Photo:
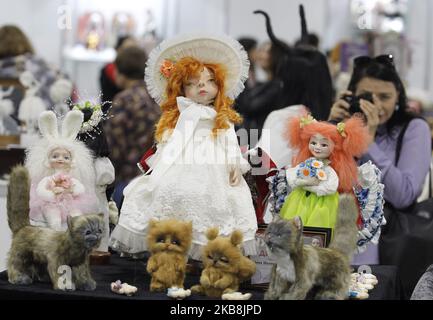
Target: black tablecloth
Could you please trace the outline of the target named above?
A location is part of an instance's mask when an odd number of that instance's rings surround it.
[[[401,285],[400,281],[397,276],[397,269],[395,266],[377,265],[371,266],[371,272],[376,276],[378,280],[378,284],[369,292],[369,300],[399,300],[401,297]],[[359,268],[354,267],[355,271]]]
[[[107,299],[159,300],[169,299],[165,293],[153,293],[149,292],[149,288],[150,278],[146,271],[146,263],[142,260],[135,260],[127,258],[121,258],[116,255],[112,255],[110,265],[92,266],[92,274],[97,283],[97,287],[95,291],[88,292],[84,291],[70,291],[66,292],[58,290],[53,290],[50,283],[37,283],[27,286],[9,284],[7,280],[7,272],[5,271],[0,273],[0,299]],[[377,286],[369,292],[371,299],[376,300],[399,299],[399,283],[396,276],[396,269],[392,266],[372,266],[372,271],[377,277],[379,282]],[[130,298],[123,295],[118,295],[110,291],[110,283],[119,280],[138,287],[138,293]],[[253,290],[243,287],[241,292],[250,292],[253,294],[252,299],[257,300],[263,299],[264,291],[259,289]],[[185,282],[185,289],[199,283],[199,275],[187,275]],[[208,299],[207,297],[192,295],[187,300]]]

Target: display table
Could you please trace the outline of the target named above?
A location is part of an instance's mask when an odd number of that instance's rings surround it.
[[[92,266],[92,274],[97,283],[97,287],[95,291],[90,292],[80,291],[73,291],[65,292],[52,290],[50,283],[36,283],[29,286],[14,285],[8,284],[6,271],[0,273],[0,300],[7,299],[106,299],[123,299],[146,300],[153,300],[170,299],[163,293],[152,293],[148,291],[149,289],[150,278],[146,271],[144,260],[135,260],[127,258],[121,258],[114,254],[111,258],[111,264],[103,266]],[[392,266],[372,266],[372,271],[377,277],[379,281],[378,285],[370,292],[370,299],[377,300],[398,299],[399,295],[399,284],[396,277],[396,269]],[[112,293],[109,285],[117,279],[138,287],[138,291],[135,296],[129,297]],[[185,287],[187,288],[199,283],[199,275],[187,275],[185,282]],[[245,288],[241,288],[241,292],[251,292],[253,295],[252,299],[259,300],[263,299],[264,292],[260,290],[249,290]],[[187,300],[208,299],[207,297],[192,295]]]

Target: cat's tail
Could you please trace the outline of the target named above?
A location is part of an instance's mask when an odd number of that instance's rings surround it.
[[[345,193],[341,193],[339,196],[339,206],[337,220],[334,232],[334,236],[329,248],[337,250],[343,253],[351,261],[356,248],[358,233],[357,221],[358,219],[358,206],[353,194]]]
[[[8,224],[13,234],[17,233],[22,228],[29,225],[29,215],[30,207],[29,209],[30,191],[30,182],[28,170],[24,167],[19,165],[13,168],[10,177],[7,198],[7,206]]]

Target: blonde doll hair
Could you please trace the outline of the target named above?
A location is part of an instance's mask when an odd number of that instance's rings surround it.
[[[229,121],[236,124],[243,122],[241,117],[232,107],[234,101],[225,95],[224,79],[226,75],[226,71],[222,65],[218,64],[203,63],[191,57],[186,57],[179,60],[174,66],[173,72],[171,73],[167,83],[166,92],[167,99],[161,104],[162,114],[160,119],[156,127],[155,139],[159,142],[161,141],[164,133],[174,129],[180,114],[177,105],[176,97],[184,95],[184,85],[190,77],[198,76],[201,71],[206,68],[213,73],[218,88],[218,92],[214,103],[214,107],[217,113],[214,127],[212,131],[216,137],[218,130],[229,129]]]

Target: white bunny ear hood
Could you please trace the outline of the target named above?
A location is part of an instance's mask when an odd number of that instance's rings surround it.
[[[25,165],[28,169],[32,183],[37,183],[44,177],[54,174],[54,172],[49,166],[48,157],[50,152],[57,148],[65,148],[71,153],[72,159],[72,165],[70,173],[73,177],[79,180],[88,188],[93,189],[95,184],[95,175],[93,165],[93,155],[91,150],[87,148],[84,143],[76,139],[76,137],[81,127],[83,120],[83,114],[78,109],[67,113],[62,122],[60,133],[56,115],[51,111],[42,112],[39,118],[39,128],[42,136],[26,151],[26,156]]]
[[[84,120],[84,116],[82,112],[78,110],[72,110],[67,113],[63,121],[62,125],[62,129],[61,136],[66,139],[74,140],[79,132],[81,127]]]

